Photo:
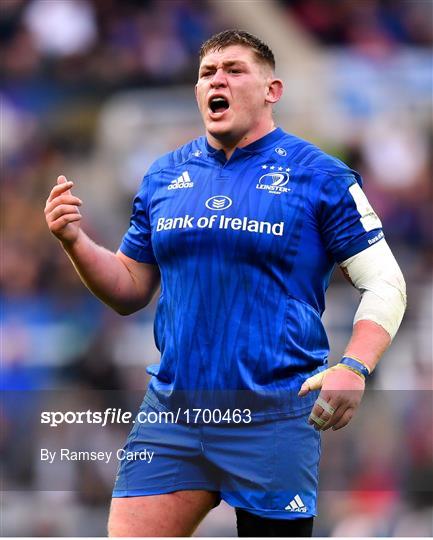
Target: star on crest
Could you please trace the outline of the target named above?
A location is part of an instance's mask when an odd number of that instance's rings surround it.
[[[262,169],[267,169],[268,166],[266,165],[262,165]]]

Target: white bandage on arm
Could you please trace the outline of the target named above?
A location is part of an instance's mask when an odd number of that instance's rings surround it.
[[[369,320],[376,323],[386,330],[392,339],[395,335],[400,325],[406,306],[406,288],[404,279],[400,269],[386,241],[382,240],[344,261],[340,265],[352,283],[361,292],[361,301],[355,315],[354,324],[360,320]]]

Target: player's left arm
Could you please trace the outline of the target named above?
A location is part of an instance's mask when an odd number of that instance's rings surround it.
[[[340,363],[311,377],[304,382],[298,395],[305,396],[309,391],[321,389],[320,394],[312,410],[309,421],[317,429],[326,430],[330,428],[337,430],[348,424],[360,402],[364,391],[366,377],[373,371],[381,357],[390,344],[400,325],[406,306],[406,290],[403,275],[386,241],[382,240],[339,264],[347,278],[360,292],[361,300],[354,319],[353,333]]]

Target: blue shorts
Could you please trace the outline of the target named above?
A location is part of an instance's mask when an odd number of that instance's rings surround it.
[[[308,413],[295,417],[287,417],[270,421],[235,424],[220,423],[216,424],[154,423],[136,422],[123,449],[112,497],[127,497],[162,494],[183,490],[204,490],[217,492],[231,506],[241,508],[259,516],[278,519],[293,519],[316,516],[318,473],[320,454],[320,433],[307,423]],[[139,412],[156,411],[144,401]]]

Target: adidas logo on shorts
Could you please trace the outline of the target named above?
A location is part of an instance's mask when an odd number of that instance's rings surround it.
[[[290,502],[285,508],[285,510],[286,510],[294,512],[307,512],[307,509],[299,495],[297,494]]]
[[[190,178],[188,171],[184,171],[181,176],[180,176],[176,179],[172,180],[167,189],[171,190],[173,189],[192,188],[194,185]]]

